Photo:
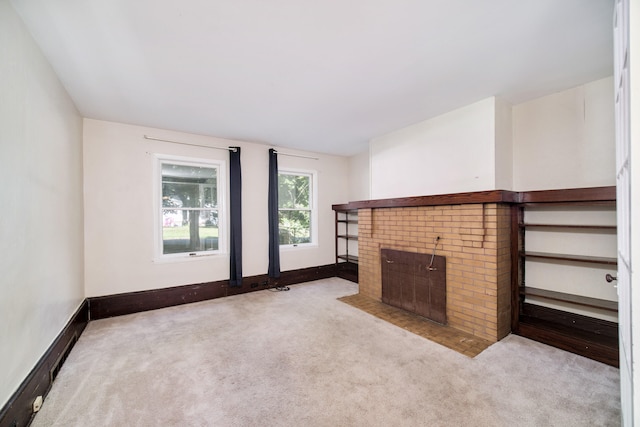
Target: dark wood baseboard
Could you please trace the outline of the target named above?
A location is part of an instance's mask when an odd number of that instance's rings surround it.
[[[271,279],[266,275],[251,276],[243,279],[243,285],[239,287],[229,287],[228,280],[181,286],[168,288],[89,298],[85,300],[69,322],[0,412],[0,427],[20,427],[29,425],[33,417],[32,403],[39,394],[45,397],[51,387],[53,381],[64,361],[89,321],[99,319],[201,301],[271,288],[296,284],[326,278],[335,277],[337,270],[335,264],[326,265],[282,272],[279,279]]]
[[[613,322],[546,307],[528,303],[523,303],[521,315],[527,318],[535,318],[554,323],[571,330],[578,330],[590,336],[600,337],[601,340],[609,340],[608,343],[618,345],[618,324]]]
[[[243,278],[243,284],[239,287],[230,287],[228,280],[219,281],[142,291],[88,298],[90,319],[94,320],[146,311],[234,295],[257,291],[265,289],[301,283],[336,276],[336,269],[335,264],[281,272],[281,277],[277,279],[272,279],[265,275],[252,276]]]
[[[37,396],[46,397],[57,374],[64,361],[89,321],[89,312],[87,300],[85,300],[78,309],[70,320],[12,396],[7,403],[0,411],[0,427],[20,427],[29,425],[34,414],[32,408],[33,402]]]
[[[336,276],[336,269],[335,264],[328,264],[330,265],[319,266],[289,271],[282,272],[280,278],[270,280],[272,287],[290,285],[328,278]]]
[[[146,311],[222,297],[227,296],[228,281],[211,282],[143,291],[124,293],[88,298],[90,320],[95,320]]]
[[[523,309],[520,316],[517,334],[535,340],[615,367],[619,367],[618,327],[616,323],[530,304],[523,304]]]
[[[345,262],[343,263],[338,263],[336,266],[336,276],[353,282],[358,283],[359,278],[358,269],[358,265],[354,263],[350,262]]]

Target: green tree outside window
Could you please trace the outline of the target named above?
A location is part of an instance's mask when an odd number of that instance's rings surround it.
[[[279,229],[279,239],[280,245],[292,245],[308,243],[312,242],[311,224],[312,212],[312,175],[303,173],[280,172],[278,178]]]

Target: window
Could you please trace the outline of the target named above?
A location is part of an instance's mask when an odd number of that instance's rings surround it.
[[[280,245],[290,245],[295,246],[305,244],[311,244],[315,242],[316,216],[314,205],[315,190],[314,192],[315,173],[311,172],[279,171],[278,182],[279,224],[279,239]]]
[[[221,193],[225,188],[222,182],[222,163],[191,161],[183,161],[168,159],[159,159],[159,167],[161,176],[160,233],[159,253],[164,256],[168,255],[187,254],[191,256],[221,252],[224,248],[221,230],[224,230],[222,218],[224,214]]]

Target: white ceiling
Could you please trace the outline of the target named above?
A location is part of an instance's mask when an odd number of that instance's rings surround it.
[[[11,0],[84,117],[257,142],[326,153],[351,155],[366,149],[369,139],[496,94],[516,103],[612,75],[612,0],[176,0]]]

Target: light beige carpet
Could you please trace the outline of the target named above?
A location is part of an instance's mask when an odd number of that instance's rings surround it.
[[[292,286],[290,292],[263,291],[204,302],[91,322],[70,354],[40,412],[36,415],[33,426],[480,426],[616,426],[620,425],[618,369],[516,336],[509,336],[472,359],[418,336],[343,303],[335,298],[356,293],[358,285],[336,278]]]

